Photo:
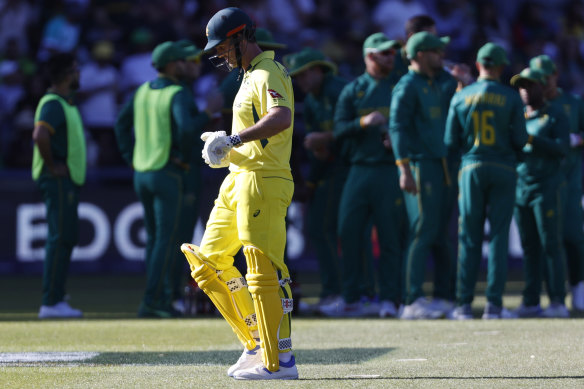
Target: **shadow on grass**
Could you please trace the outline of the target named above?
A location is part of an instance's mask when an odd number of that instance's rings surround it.
[[[358,380],[360,381],[371,380],[406,381],[411,380],[551,380],[574,379],[584,379],[584,376],[423,376],[401,377],[371,376],[360,376],[355,376],[338,377],[316,378],[313,379],[309,378],[298,378],[302,381],[335,381]]]
[[[230,365],[239,357],[240,351],[221,350],[219,351],[171,352],[105,352],[82,362],[90,364],[124,365],[128,364],[165,365]],[[358,364],[391,352],[394,348],[338,348],[334,349],[308,350],[294,350],[297,360],[303,364],[331,365],[340,364]]]

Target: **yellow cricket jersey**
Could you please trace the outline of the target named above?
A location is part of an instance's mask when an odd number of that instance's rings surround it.
[[[274,60],[274,51],[265,51],[254,58],[244,76],[242,83],[233,103],[233,110],[232,133],[236,134],[253,125],[266,115],[270,108],[280,106],[287,107],[291,110],[292,120],[290,127],[270,138],[245,143],[241,146],[231,150],[229,168],[232,172],[266,170],[273,171],[278,170],[290,171],[290,162],[294,113],[294,98],[291,79],[285,67]]]

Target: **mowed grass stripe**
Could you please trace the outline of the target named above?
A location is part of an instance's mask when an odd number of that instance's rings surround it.
[[[367,319],[337,320],[300,318],[294,321],[293,340],[301,379],[294,387],[433,387],[584,387],[584,373],[581,362],[584,358],[582,323],[581,319],[555,320],[473,321],[469,322],[437,321],[406,322],[395,320]],[[178,387],[271,387],[266,383],[237,383],[225,375],[227,367],[238,359],[241,349],[229,327],[220,318],[170,320],[92,320],[0,322],[2,338],[2,353],[75,352],[100,353],[87,361],[29,364],[25,366],[8,366],[0,364],[0,387],[139,387],[143,388]],[[37,386],[26,386],[33,381]],[[289,383],[277,384],[286,387]]]

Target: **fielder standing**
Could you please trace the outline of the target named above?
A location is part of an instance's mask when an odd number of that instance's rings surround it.
[[[544,95],[545,85],[545,75],[541,71],[528,68],[511,78],[511,85],[518,87],[522,99],[525,105],[526,126],[529,137],[520,162],[517,167],[518,178],[514,216],[518,226],[524,255],[525,284],[522,303],[516,312],[519,317],[568,317],[569,313],[564,305],[565,295],[565,260],[562,242],[562,221],[561,184],[564,178],[561,172],[561,164],[569,149],[569,126],[568,119],[560,108],[547,102]],[[547,273],[550,304],[543,312],[540,307],[540,297],[544,266]]]
[[[509,62],[503,48],[493,43],[487,43],[478,51],[476,64],[479,71],[479,78],[477,82],[463,89],[453,97],[448,115],[445,139],[446,146],[456,154],[462,153],[462,161],[459,174],[459,236],[457,290],[457,307],[453,313],[453,319],[464,320],[473,318],[471,307],[482,255],[483,230],[486,218],[490,225],[490,238],[486,295],[487,301],[482,319],[496,319],[505,317],[502,300],[507,273],[509,230],[513,213],[517,175],[515,170],[517,155],[528,141],[522,103],[516,91],[499,81],[504,68]]]
[[[562,192],[564,207],[563,243],[565,249],[568,278],[572,294],[572,309],[584,310],[584,233],[582,227],[583,223],[582,200],[582,152],[584,128],[584,102],[578,97],[564,91],[557,87],[558,73],[555,63],[546,55],[540,55],[530,60],[530,68],[541,70],[546,76],[546,88],[545,92],[546,98],[551,104],[555,104],[563,110],[568,117],[570,129],[570,148],[561,168],[565,174],[566,183],[562,187]]]
[[[285,56],[284,61],[296,83],[306,95],[303,113],[306,135],[304,139],[304,146],[309,152],[309,169],[305,184],[309,190],[309,196],[306,222],[310,239],[314,247],[319,264],[321,287],[320,299],[317,307],[322,307],[338,299],[341,291],[339,273],[337,222],[340,199],[348,168],[341,157],[337,145],[333,140],[333,118],[338,97],[347,82],[336,75],[337,66],[325,58],[324,54],[317,50],[305,47],[302,51]]]
[[[45,246],[45,256],[43,268],[42,303],[39,313],[39,319],[62,317],[82,317],[82,311],[71,307],[65,300],[65,286],[73,248],[78,243],[78,209],[80,188],[85,183],[86,169],[86,143],[83,131],[83,124],[77,107],[71,94],[79,88],[79,70],[74,56],[70,54],[57,54],[49,59],[47,66],[51,87],[40,101],[36,109],[33,139],[35,143],[32,168],[32,176],[41,191],[46,207],[46,215],[48,227],[48,234]]]
[[[198,150],[202,150],[203,143],[199,138],[205,126],[210,123],[214,114],[220,112],[223,101],[222,93],[217,92],[207,94],[205,107],[204,111],[198,108],[193,91],[193,83],[201,76],[202,64],[201,60],[203,53],[194,43],[188,40],[182,40],[174,43],[185,51],[185,70],[179,79],[183,87],[184,92],[188,94],[190,99],[194,102],[191,106],[191,114],[194,128],[193,149],[190,156],[189,167],[184,180],[184,190],[183,205],[180,217],[180,242],[191,242],[199,215],[199,202],[203,184],[201,168],[203,164]],[[183,297],[183,285],[185,277],[185,269],[186,265],[183,258],[179,255],[173,265],[172,276],[173,297],[172,307],[178,311],[184,313],[185,309]]]
[[[370,235],[365,238],[363,231],[368,231],[368,224],[372,220],[378,231],[380,251],[378,279],[381,308],[375,313],[384,316],[396,316],[401,294],[401,264],[403,255],[404,229],[401,224],[405,219],[403,197],[399,188],[397,170],[387,131],[390,97],[397,79],[392,73],[397,42],[390,40],[382,33],[375,33],[366,38],[363,45],[363,55],[366,71],[354,81],[346,85],[339,97],[335,112],[334,139],[341,143],[348,156],[350,168],[340,199],[338,228],[341,245],[343,270],[342,301],[320,309],[328,316],[363,316],[369,313],[360,298],[363,269],[371,265],[363,263],[366,246],[370,244]]]
[[[192,111],[194,103],[191,96],[179,83],[185,72],[185,51],[173,42],[168,41],[160,44],[152,51],[152,63],[159,73],[157,78],[141,85],[119,113],[115,128],[118,145],[124,159],[134,170],[134,187],[144,210],[144,220],[147,233],[146,258],[146,286],[143,298],[137,316],[164,318],[179,316],[182,314],[172,307],[173,293],[173,269],[180,252],[176,249],[180,242],[180,214],[182,210],[184,195],[184,180],[189,167],[188,163],[193,145],[193,124]]]
[[[202,134],[205,141],[203,156],[206,163],[215,168],[229,167],[230,172],[224,180],[207,224],[200,247],[184,243],[181,248],[191,266],[192,276],[201,288],[210,298],[235,332],[244,347],[241,357],[228,371],[228,375],[244,380],[285,379],[297,379],[298,374],[294,356],[291,351],[291,325],[292,297],[289,284],[291,280],[284,258],[286,235],[285,216],[293,194],[294,186],[289,164],[292,142],[294,99],[291,80],[286,69],[274,59],[274,51],[263,52],[259,47],[254,36],[255,27],[249,16],[239,9],[232,7],[217,12],[207,24],[207,44],[204,51],[214,50],[215,54],[211,59],[217,67],[234,68],[243,73],[242,83],[233,103],[232,135],[228,137],[224,131]],[[247,272],[245,280],[233,264],[233,257],[242,246],[247,264]]]
[[[444,310],[433,309],[429,301],[425,299],[422,288],[425,277],[426,262],[433,247],[443,242],[445,238],[444,232],[448,227],[448,195],[452,186],[447,159],[447,150],[443,142],[446,118],[446,101],[450,101],[454,90],[446,92],[438,78],[443,71],[442,64],[443,50],[447,41],[423,30],[411,36],[406,47],[411,64],[409,72],[400,79],[393,91],[390,112],[390,133],[396,160],[400,173],[400,186],[403,191],[410,228],[409,245],[406,263],[406,299],[402,319],[436,318],[445,315]],[[434,298],[444,302],[451,299],[451,270],[452,260],[448,254],[435,258],[436,268],[440,268],[440,277],[435,280]]]

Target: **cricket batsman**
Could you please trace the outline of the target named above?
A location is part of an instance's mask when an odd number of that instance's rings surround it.
[[[238,68],[242,82],[233,104],[232,134],[228,135],[223,131],[204,133],[201,137],[205,142],[202,154],[205,161],[212,168],[229,167],[230,172],[224,180],[210,215],[200,247],[187,243],[180,246],[190,265],[192,277],[210,298],[229,324],[245,348],[240,358],[228,371],[228,375],[240,380],[297,379],[298,374],[291,348],[291,325],[292,297],[289,285],[291,281],[284,257],[286,238],[285,216],[293,194],[294,187],[289,163],[291,152],[294,110],[294,98],[291,80],[285,67],[275,61],[273,51],[262,51],[255,39],[255,26],[247,14],[237,8],[231,7],[217,12],[209,21],[206,30],[208,42],[204,50],[215,54],[209,59],[219,68],[231,69]],[[234,256],[242,246],[247,265],[247,273],[245,279],[234,265]]]

